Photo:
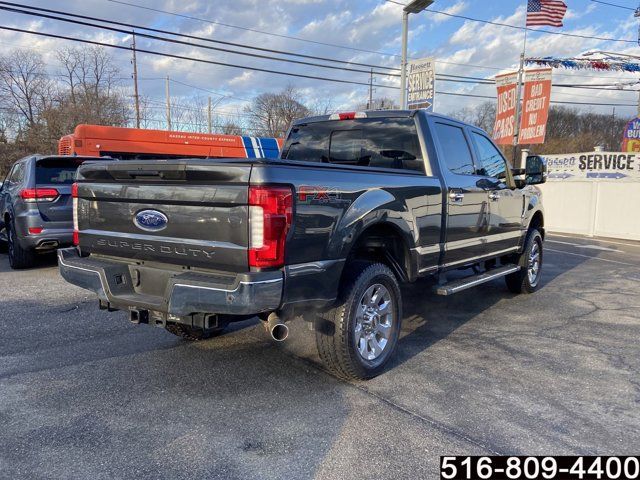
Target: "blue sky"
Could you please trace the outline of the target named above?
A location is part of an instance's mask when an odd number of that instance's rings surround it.
[[[303,53],[387,66],[399,66],[401,6],[381,0],[129,0],[125,2],[195,17],[201,21],[146,10],[105,0],[31,0],[24,3],[149,26],[154,26],[205,37]],[[348,109],[367,100],[367,87],[293,78],[227,67],[221,67],[139,54],[140,91],[158,110],[164,99],[164,76],[172,77],[171,91],[177,105],[195,105],[210,94],[195,87],[225,94],[218,106],[220,112],[240,112],[247,99],[266,91],[277,91],[289,84],[295,86],[309,103],[330,103],[333,109]],[[411,17],[410,53],[412,57],[435,56],[439,73],[491,78],[497,73],[517,66],[523,38],[522,31],[424,12]],[[631,43],[614,42],[534,33],[529,34],[527,54],[533,56],[576,56],[590,50],[604,50],[640,55],[637,43],[638,23],[631,11],[600,4],[587,0],[565,0],[569,7],[564,28],[552,30],[583,35],[628,39]],[[368,75],[255,59],[138,39],[139,47],[245,65],[366,82]],[[431,8],[476,18],[517,25],[524,24],[525,2],[512,0],[487,1],[461,0],[436,0]],[[100,40],[108,43],[129,45],[130,37],[25,17],[18,14],[2,12],[0,24]],[[611,91],[553,88],[552,100],[607,103],[637,103],[637,93],[621,90]],[[28,46],[41,52],[52,69],[55,62],[51,52],[66,42],[0,31],[0,44],[3,50]],[[612,72],[554,70],[554,82],[594,84],[638,81],[638,76]],[[493,95],[496,89],[491,85],[438,82],[437,90],[480,95]],[[483,101],[479,99],[438,95],[436,99],[436,110],[446,113]],[[384,53],[370,53],[306,42],[208,23],[206,19],[262,31]],[[396,78],[376,75],[376,96],[398,96],[397,90],[383,88],[399,84]],[[131,73],[130,57],[127,52],[115,50],[111,54],[125,77]],[[617,115],[629,117],[635,113],[634,107],[616,107]],[[620,5],[637,7],[631,0],[614,0]],[[610,113],[611,107],[580,107]],[[129,82],[124,82],[124,88],[130,88]]]

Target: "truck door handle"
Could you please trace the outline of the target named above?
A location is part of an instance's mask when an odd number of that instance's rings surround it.
[[[488,194],[490,200],[495,201],[496,201],[501,197],[499,193],[495,192],[492,192]]]
[[[449,193],[449,198],[452,203],[462,203],[462,202],[464,198],[464,193],[456,191],[452,191],[450,192]]]

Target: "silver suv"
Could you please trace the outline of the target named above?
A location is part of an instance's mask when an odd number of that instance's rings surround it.
[[[0,188],[0,239],[7,243],[10,266],[14,269],[28,268],[34,265],[37,254],[54,250],[59,247],[72,245],[73,227],[71,189],[78,166],[88,160],[99,160],[94,157],[50,156],[32,155],[16,161]]]

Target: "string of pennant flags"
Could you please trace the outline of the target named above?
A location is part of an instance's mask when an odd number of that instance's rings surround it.
[[[640,63],[635,62],[631,62],[621,57],[609,57],[605,59],[564,58],[546,57],[528,58],[524,60],[527,65],[546,66],[557,68],[561,68],[577,70],[592,69],[590,70],[609,71],[640,72]]]

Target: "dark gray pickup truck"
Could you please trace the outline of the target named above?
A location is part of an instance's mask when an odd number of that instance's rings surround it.
[[[394,351],[401,327],[402,303],[399,284],[433,275],[437,292],[444,296],[503,276],[511,292],[532,293],[539,283],[542,259],[544,217],[538,189],[532,185],[546,180],[545,166],[538,157],[529,157],[525,171],[513,171],[484,131],[445,117],[420,111],[388,111],[338,114],[302,119],[292,125],[280,159],[193,159],[94,163],[80,167],[74,190],[78,247],[59,250],[60,272],[67,281],[95,292],[103,309],[127,311],[133,323],[151,323],[192,340],[217,334],[230,322],[258,316],[276,341],[288,336],[287,320],[300,315],[314,326],[319,353],[329,369],[345,378],[370,378],[380,373]],[[448,270],[471,269],[469,277],[447,281]]]

